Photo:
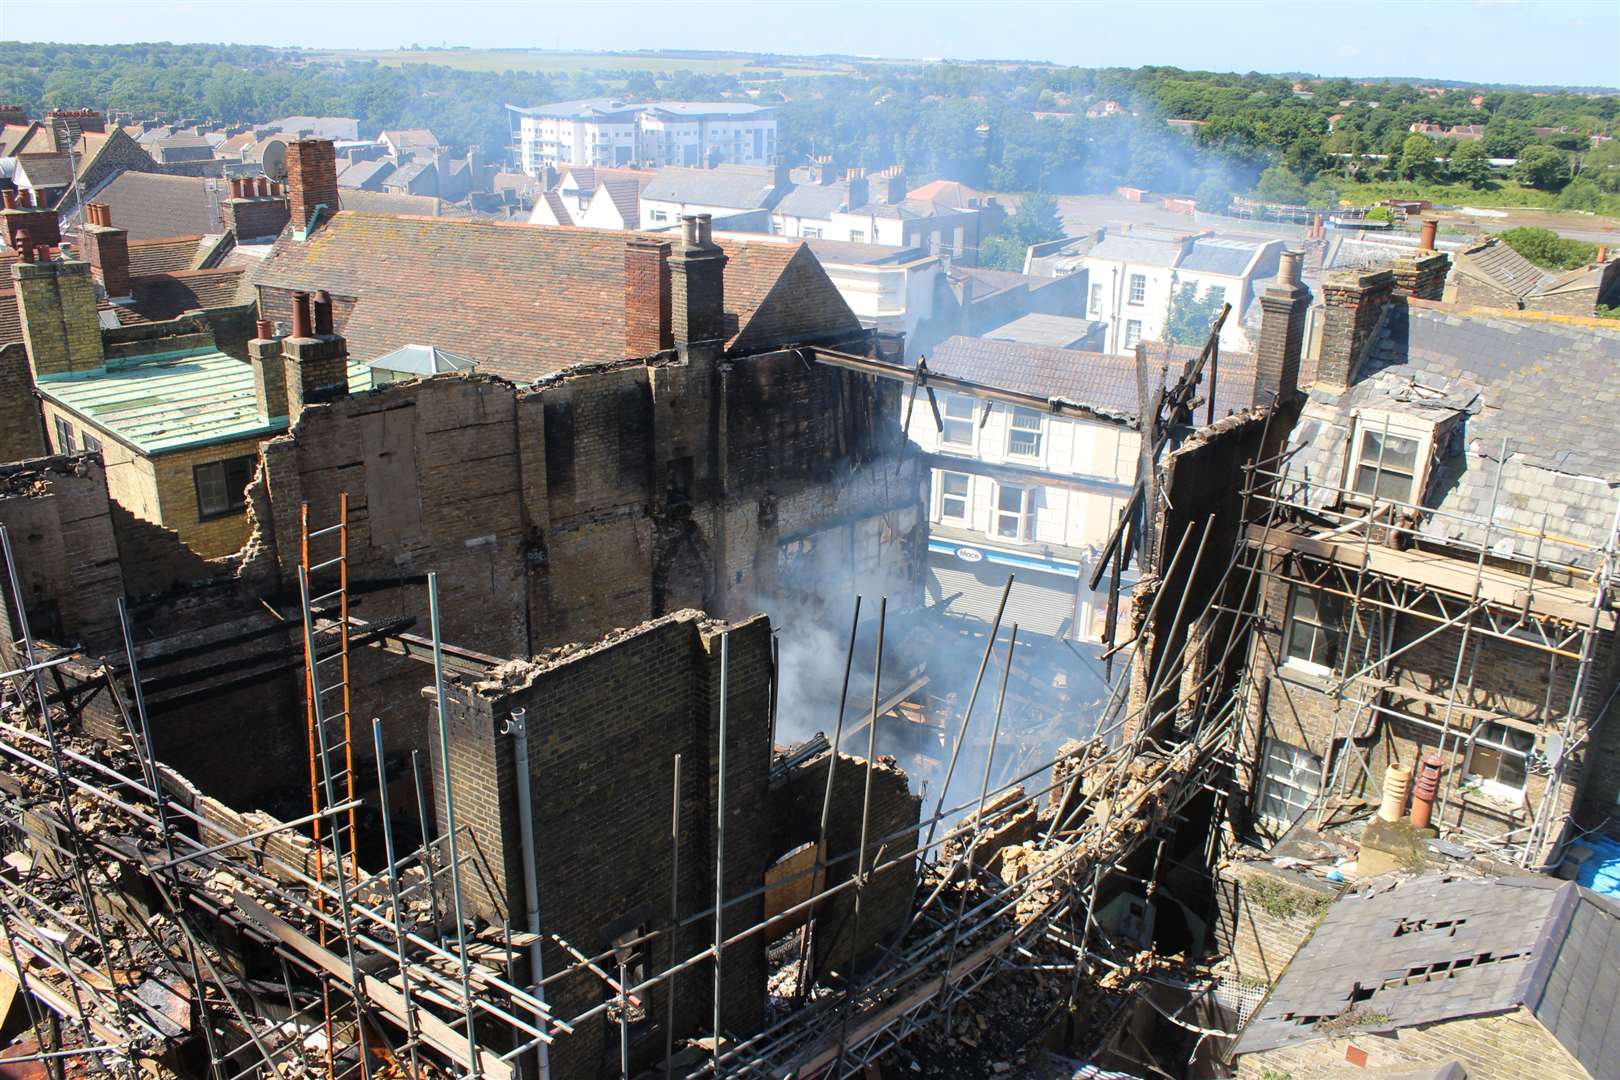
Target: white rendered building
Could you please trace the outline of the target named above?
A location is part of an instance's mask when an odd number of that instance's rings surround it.
[[[534,177],[546,166],[590,165],[599,166],[664,165],[768,164],[776,157],[777,119],[774,107],[732,102],[693,103],[675,102],[632,104],[610,98],[595,98],[531,107],[507,105],[515,153],[521,170]]]

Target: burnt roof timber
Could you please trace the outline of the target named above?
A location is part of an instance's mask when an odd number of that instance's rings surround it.
[[[1061,397],[1042,398],[1036,395],[1001,389],[923,368],[920,373],[916,367],[850,354],[817,346],[807,348],[816,362],[868,375],[947,391],[1033,410],[1061,417],[1118,424],[1132,430],[1139,428],[1137,418],[1127,418]]]

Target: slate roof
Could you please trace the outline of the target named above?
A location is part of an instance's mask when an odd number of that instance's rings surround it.
[[[1493,238],[1483,244],[1463,251],[1455,257],[1455,271],[1474,274],[1485,278],[1502,290],[1522,298],[1537,291],[1554,277],[1540,268],[1507,244]]]
[[[1100,415],[1135,423],[1140,415],[1135,355],[1109,354],[1008,341],[952,336],[936,347],[927,364],[931,370],[997,388],[1047,398],[1058,397],[1087,407]],[[1217,410],[1219,415],[1248,406],[1255,376],[1253,358],[1245,354],[1222,353],[1217,388]],[[1148,343],[1149,383],[1156,389],[1166,368],[1169,382],[1178,377],[1187,356],[1198,351]]]
[[[639,195],[642,185],[639,181],[633,178],[628,179],[616,177],[602,180],[593,199],[605,196],[612,202],[626,226],[633,229],[639,225]]]
[[[357,360],[373,358],[413,342],[432,341],[476,361],[480,370],[518,380],[531,380],[579,363],[624,360],[624,246],[636,233],[467,220],[377,216],[345,210],[336,215],[304,243],[284,234],[252,279],[259,288],[327,289],[339,298],[358,298],[339,326]],[[860,327],[809,251],[799,244],[728,242],[724,289],[727,311],[736,317],[735,349],[766,340],[776,344],[808,340],[831,329],[854,332]],[[797,292],[823,286],[832,306],[796,304]]]
[[[1241,276],[1248,265],[1254,258],[1262,243],[1221,237],[1202,237],[1195,240],[1187,254],[1181,260],[1177,268],[1186,270],[1232,276]]]
[[[1432,873],[1380,888],[1375,886],[1339,899],[1285,969],[1282,977],[1239,1038],[1233,1051],[1240,1055],[1300,1044],[1325,1035],[1314,1024],[1344,1014],[1355,1002],[1369,1015],[1386,1018],[1352,1030],[1378,1032],[1529,1008],[1554,1037],[1599,1080],[1620,1078],[1620,905],[1574,883],[1541,877],[1454,879]]]
[[[1442,441],[1424,505],[1474,520],[1432,517],[1419,528],[1430,537],[1482,543],[1500,466],[1501,480],[1495,522],[1531,531],[1531,537],[1491,535],[1495,555],[1529,557],[1545,515],[1548,531],[1600,548],[1613,522],[1620,481],[1620,331],[1525,322],[1396,304],[1390,306],[1351,389],[1341,394],[1316,386],[1290,438],[1294,478],[1335,487],[1341,485],[1347,444],[1357,410],[1395,410],[1431,422],[1458,421],[1457,435]],[[1542,549],[1543,559],[1595,565],[1592,553],[1547,540]],[[1311,505],[1326,506],[1335,496],[1320,485],[1301,493]],[[1505,438],[1507,462],[1497,462]]]
[[[364,188],[368,184],[386,179],[396,168],[395,164],[387,159],[352,162],[338,173],[338,183],[340,187],[357,189]]]
[[[661,168],[641,192],[641,200],[721,207],[741,210],[767,208],[773,205],[778,193],[771,170],[760,167],[724,165],[711,169],[676,167]]]
[[[849,187],[847,181],[837,181],[831,184],[795,184],[780,200],[773,209],[781,215],[821,220],[831,219],[833,212],[848,209]]]
[[[1090,258],[1120,262],[1165,266],[1174,266],[1180,254],[1181,244],[1179,238],[1166,235],[1155,235],[1143,232],[1117,233],[1110,232],[1087,253]]]
[[[385,181],[385,187],[407,187],[414,182],[426,171],[435,167],[432,161],[411,162],[397,168]]]
[[[129,272],[132,277],[142,277],[191,269],[198,256],[198,249],[202,236],[191,236],[132,242],[128,244],[129,262]]]
[[[506,109],[520,114],[543,117],[583,119],[599,119],[635,114],[642,110],[643,106],[625,103],[619,99],[601,97],[551,103],[546,105],[525,107],[507,104]]]
[[[131,241],[209,234],[223,231],[216,209],[210,207],[206,179],[139,172],[124,172],[117,175],[95,192],[87,194],[88,201],[103,203],[110,207],[112,219],[118,228],[126,229]]]
[[[20,174],[27,179],[26,185],[19,182],[19,186],[47,189],[64,187],[72,182],[73,172],[69,156],[65,153],[42,153],[22,156],[17,162],[14,180]]]
[[[1100,323],[1083,318],[1040,313],[1027,313],[986,332],[983,336],[990,339],[1066,348],[1072,348],[1087,338]]]
[[[297,137],[297,132],[308,129],[312,131],[314,137],[338,140],[354,140],[358,138],[359,121],[353,118],[316,116],[290,116],[268,122],[264,128],[277,128],[289,138]]]

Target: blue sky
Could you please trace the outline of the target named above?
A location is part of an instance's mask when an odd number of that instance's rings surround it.
[[[693,0],[577,0],[523,3],[507,0],[0,0],[0,38],[104,43],[155,40],[378,48],[409,44],[576,49],[719,48],[806,54],[829,52],[911,57],[1040,59],[1086,66],[1162,64],[1227,71],[1306,71],[1327,75],[1394,75],[1524,84],[1620,85],[1620,0],[1205,0],[1107,0],[966,2],[962,0]]]

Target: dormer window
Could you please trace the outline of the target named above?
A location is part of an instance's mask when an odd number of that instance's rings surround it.
[[[1433,435],[1433,426],[1410,416],[1394,417],[1362,413],[1357,417],[1350,446],[1345,485],[1349,501],[1365,504],[1375,502],[1393,502],[1417,505],[1422,503]]]

